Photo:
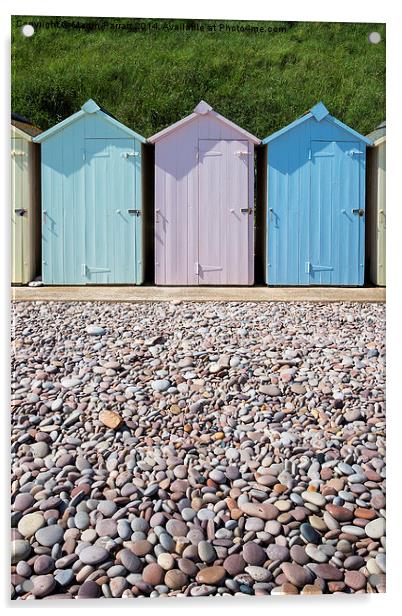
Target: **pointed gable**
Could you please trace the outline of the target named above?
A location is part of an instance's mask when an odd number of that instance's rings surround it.
[[[188,124],[200,116],[205,117],[209,115],[219,121],[237,131],[246,138],[256,144],[260,143],[259,139],[247,131],[213,110],[213,109],[206,101],[201,100],[195,108],[192,113],[180,120],[155,134],[147,140],[151,143],[155,143],[166,137],[172,133]]]

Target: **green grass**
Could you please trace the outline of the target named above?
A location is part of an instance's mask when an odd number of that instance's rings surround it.
[[[89,30],[38,27],[32,39],[23,37],[16,22],[22,23],[63,21],[71,24],[77,18],[31,17],[12,18],[12,110],[25,115],[42,128],[46,129],[77,111],[88,98],[92,98],[122,122],[147,137],[191,112],[200,99],[204,99],[220,113],[262,138],[294,120],[321,99],[333,115],[364,134],[374,129],[385,117],[385,24],[229,22],[233,24],[268,25],[287,28],[287,32],[255,34],[160,30],[161,25],[173,26],[179,23],[168,20],[136,20],[153,27],[147,32],[107,29]],[[377,45],[369,44],[367,36],[370,31],[380,31],[383,41]],[[134,20],[104,19],[108,26],[117,23],[132,25]],[[92,24],[99,19],[80,18],[81,23]]]

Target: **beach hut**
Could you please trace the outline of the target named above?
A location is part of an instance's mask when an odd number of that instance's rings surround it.
[[[12,220],[11,239],[12,250],[11,259],[12,266],[11,279],[12,284],[26,284],[33,280],[40,270],[40,166],[39,147],[33,143],[33,138],[41,133],[40,129],[33,125],[27,118],[12,112],[11,119],[11,187],[12,209],[11,216]]]
[[[120,122],[90,99],[82,107],[79,111],[35,138],[41,145],[42,207],[42,277],[45,284],[75,285],[96,284],[141,284],[143,280],[142,199],[141,171],[142,167],[142,146],[145,142],[144,138]]]
[[[386,124],[384,121],[377,129],[367,136],[374,143],[367,151],[367,245],[368,269],[371,282],[379,286],[385,286],[386,282]]]
[[[254,186],[254,147],[260,140],[213,110],[205,101],[201,101],[190,115],[152,136],[148,141],[155,144],[155,281],[157,285],[252,285],[254,278],[253,234]]]
[[[364,284],[365,234],[365,179],[366,147],[371,141],[329,114],[327,109],[321,101],[307,113],[289,125],[266,138],[262,143],[267,145],[266,282],[270,285],[321,285],[358,286]]]

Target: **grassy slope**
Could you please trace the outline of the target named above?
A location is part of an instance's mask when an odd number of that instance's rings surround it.
[[[145,33],[105,30],[89,32],[65,29],[39,29],[31,39],[24,39],[14,23],[12,42],[12,109],[27,116],[44,130],[73,113],[89,98],[93,98],[121,121],[146,137],[189,113],[202,97],[218,111],[261,138],[292,121],[322,99],[332,114],[362,133],[368,133],[385,118],[385,44],[373,45],[368,43],[367,34],[374,30],[385,36],[385,25],[306,23],[291,24],[271,24],[289,26],[286,33],[266,34],[178,32],[154,31]],[[24,17],[24,24],[37,18]]]

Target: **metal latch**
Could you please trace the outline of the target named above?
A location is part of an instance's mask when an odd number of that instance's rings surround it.
[[[140,155],[140,153],[136,151],[128,151],[123,153],[122,156],[126,158],[131,157],[135,157]]]
[[[246,151],[235,151],[235,155],[240,157],[241,156],[247,156],[251,154],[250,152]]]
[[[252,208],[248,207],[244,208],[240,208],[240,210],[243,214],[244,213],[252,214],[253,210]]]
[[[133,215],[140,216],[141,214],[141,210],[137,209],[128,209],[127,211],[128,213]]]
[[[15,212],[17,215],[22,217],[27,211],[26,209],[22,208],[17,208],[16,207]]]
[[[356,214],[360,216],[360,217],[364,216],[365,210],[361,208],[354,208],[350,211],[354,214]]]
[[[363,155],[364,153],[363,151],[353,150],[352,149],[349,153],[350,156],[352,157],[356,155]]]

